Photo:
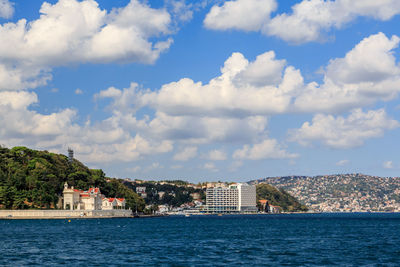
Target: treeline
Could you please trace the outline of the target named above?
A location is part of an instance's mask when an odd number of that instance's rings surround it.
[[[282,211],[288,212],[292,212],[307,211],[308,207],[302,204],[294,197],[289,194],[285,190],[281,189],[280,190],[273,186],[268,184],[258,184],[256,187],[256,191],[257,203],[261,199],[269,200],[268,201],[270,205],[278,206],[282,208]]]
[[[123,184],[120,180],[107,178],[102,170],[90,169],[75,159],[70,163],[65,155],[41,151],[34,150],[24,147],[15,147],[10,149],[0,146],[0,209],[56,209],[63,190],[63,186],[65,182],[78,189],[86,190],[90,187],[99,187],[104,195],[111,197],[122,197],[126,198],[127,206],[133,209],[137,207],[139,211],[143,210],[145,205],[144,201],[134,192]]]
[[[189,182],[178,180],[174,180],[172,181],[165,181],[169,184],[162,184],[154,182],[141,182],[140,184],[133,182],[125,182],[125,185],[132,189],[136,191],[136,187],[146,187],[146,195],[148,195],[144,199],[147,205],[161,205],[166,204],[171,206],[178,207],[183,204],[193,201],[192,193],[198,193],[201,199],[205,200],[206,198],[204,190],[200,189],[196,189],[187,186]]]

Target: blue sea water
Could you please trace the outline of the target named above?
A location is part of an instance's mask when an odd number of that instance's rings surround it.
[[[91,219],[61,220],[0,220],[0,266],[49,265],[130,266],[285,266],[400,266],[400,214],[293,214],[287,215],[206,216],[119,219]]]

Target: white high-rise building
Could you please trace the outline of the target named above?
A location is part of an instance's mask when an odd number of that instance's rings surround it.
[[[256,201],[256,186],[240,183],[238,184],[233,184],[228,187],[215,187],[207,188],[206,194],[207,212],[212,213],[238,213],[257,212]]]
[[[239,194],[239,201],[238,205],[240,210],[240,212],[257,212],[256,197],[256,186],[252,185],[244,184],[243,183],[237,185],[238,190]]]

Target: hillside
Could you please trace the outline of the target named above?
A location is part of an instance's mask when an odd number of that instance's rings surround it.
[[[283,190],[279,190],[275,187],[268,184],[258,184],[256,187],[257,200],[264,199],[268,200],[269,205],[280,206],[284,212],[290,212],[307,211],[308,209],[306,206],[297,201],[297,199],[289,194]]]
[[[169,205],[174,207],[178,207],[186,203],[193,202],[193,194],[197,193],[199,198],[201,198],[197,200],[205,200],[205,190],[200,188],[195,188],[196,186],[185,181],[176,180],[174,181],[141,181],[139,184],[134,181],[125,181],[124,184],[128,187],[135,191],[137,187],[145,187],[146,198],[145,196],[144,199],[147,205]]]
[[[344,174],[317,176],[310,177],[304,176],[270,177],[253,181],[254,184],[267,183],[277,187],[282,188],[295,197],[301,202],[315,211],[332,212],[355,212],[378,211],[400,211],[400,178],[396,177],[382,177],[365,175],[356,173],[357,174]]]
[[[90,169],[74,158],[70,163],[65,155],[51,153],[46,151],[40,151],[34,150],[24,147],[15,147],[11,149],[0,146],[0,208],[5,209],[18,209],[41,208],[52,209],[56,207],[63,190],[63,185],[66,181],[71,186],[76,188],[85,190],[92,186],[100,188],[102,193],[108,196],[122,197],[126,198],[128,207],[134,208],[137,206],[139,211],[144,208],[144,201],[134,192],[123,184],[120,180],[107,178],[102,170]]]

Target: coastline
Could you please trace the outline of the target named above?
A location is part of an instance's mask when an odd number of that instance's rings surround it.
[[[81,219],[92,218],[96,219],[103,218],[126,218],[133,217],[132,210],[0,210],[0,219]]]
[[[194,213],[196,214],[189,213],[185,214],[179,213],[155,214],[135,214],[130,210],[53,210],[0,210],[0,220],[14,220],[47,219],[100,219],[123,218],[148,218],[176,216],[179,217],[204,216],[266,216],[304,214],[302,215],[325,214],[385,214],[400,213],[398,212],[388,212],[382,211],[370,212],[364,211],[366,212],[293,212],[271,213],[220,213],[222,214],[214,213]]]

